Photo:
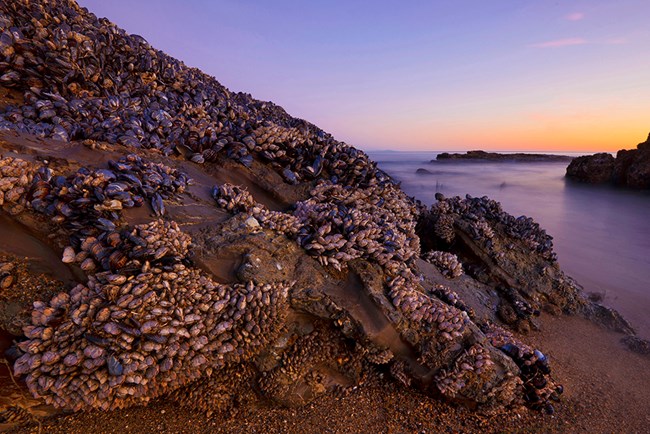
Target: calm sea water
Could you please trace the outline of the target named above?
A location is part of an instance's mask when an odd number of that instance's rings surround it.
[[[577,183],[564,178],[567,163],[479,162],[435,161],[436,152],[376,152],[368,152],[379,167],[400,182],[403,190],[426,204],[435,202],[434,194],[439,191],[447,196],[487,196],[500,202],[504,210],[515,216],[524,215],[532,217],[554,238],[554,245],[562,269],[584,286],[587,292],[596,292],[604,295],[604,303],[619,310],[645,338],[650,338],[650,192],[641,192]],[[431,174],[415,174],[418,168],[429,170]]]

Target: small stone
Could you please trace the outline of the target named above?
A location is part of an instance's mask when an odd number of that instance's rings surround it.
[[[261,227],[257,219],[253,217],[250,217],[246,219],[244,223],[250,228],[253,229]]]

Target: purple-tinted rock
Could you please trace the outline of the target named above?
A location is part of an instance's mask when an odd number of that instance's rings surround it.
[[[623,186],[627,184],[627,173],[630,167],[635,160],[636,150],[619,150],[616,155],[616,160],[614,168],[612,175],[612,181],[617,185]]]
[[[603,183],[611,180],[616,160],[611,154],[605,153],[600,153],[589,156],[584,156],[574,159],[567,168],[566,176],[581,181],[591,183]]]
[[[626,177],[626,186],[639,189],[646,189],[650,188],[650,147],[648,150],[643,152],[639,150],[633,163],[629,167]]]
[[[567,169],[566,176],[581,181],[592,183],[612,182],[616,185],[639,189],[650,189],[650,133],[646,142],[638,143],[637,149],[618,151],[615,158],[605,152],[588,156],[578,157],[571,162]]]

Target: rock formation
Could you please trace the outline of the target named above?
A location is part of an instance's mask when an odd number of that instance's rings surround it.
[[[647,140],[637,145],[637,149],[629,150],[619,150],[614,158],[611,154],[603,153],[579,157],[572,161],[567,168],[566,174],[568,178],[590,183],[611,183],[615,185],[639,189],[650,189],[650,133]]]
[[[551,377],[549,361],[540,350],[530,347],[507,330],[535,327],[534,317],[543,307],[577,313],[589,305],[573,281],[564,275],[555,260],[551,238],[530,218],[510,216],[489,198],[443,198],[429,209],[408,197],[366,155],[303,120],[292,118],[278,106],[228,91],[214,79],[152,48],[143,38],[127,33],[68,0],[40,1],[19,0],[0,3],[1,36],[0,183],[4,241],[0,248],[0,327],[15,336],[7,355],[34,398],[63,409],[114,409],[166,398],[205,412],[223,411],[242,402],[262,399],[281,405],[302,405],[325,393],[355,386],[369,373],[383,371],[405,386],[467,405],[488,407],[524,404],[549,411],[562,389]]]
[[[440,161],[459,160],[466,160],[470,161],[475,160],[482,160],[502,162],[560,162],[573,160],[573,157],[562,155],[545,154],[523,153],[506,153],[488,152],[480,150],[475,150],[471,151],[467,151],[465,154],[457,153],[440,153],[435,159]]]

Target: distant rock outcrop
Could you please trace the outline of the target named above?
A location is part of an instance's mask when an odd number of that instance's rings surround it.
[[[612,179],[614,168],[616,161],[614,157],[608,153],[598,153],[593,155],[579,157],[573,160],[569,165],[567,169],[567,176],[582,181],[592,183],[602,183],[607,182]]]
[[[637,149],[629,150],[618,150],[615,159],[612,155],[605,153],[600,153],[589,156],[585,156],[574,159],[567,168],[566,176],[579,181],[594,183],[604,183],[609,182],[616,185],[639,189],[650,189],[650,133],[647,140],[637,145]]]
[[[573,160],[573,157],[563,155],[522,153],[502,153],[488,152],[480,150],[472,150],[474,151],[469,151],[464,154],[456,153],[441,153],[435,158],[438,160],[483,160],[511,162],[513,161],[522,162],[545,162],[568,161]]]

